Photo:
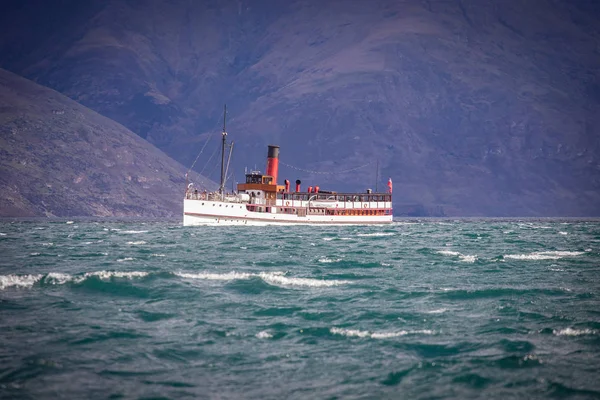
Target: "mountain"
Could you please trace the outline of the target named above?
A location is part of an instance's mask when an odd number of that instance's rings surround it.
[[[266,143],[281,145],[281,177],[335,190],[361,190],[375,186],[375,163],[379,159],[381,188],[390,175],[394,180],[396,212],[410,214],[470,216],[600,216],[600,29],[597,24],[600,8],[597,2],[556,0],[484,2],[477,0],[430,1],[426,0],[334,0],[325,2],[312,0],[217,0],[197,2],[179,0],[48,2],[10,0],[0,19],[0,66],[50,87],[120,123],[185,165],[190,165],[205,139],[220,130],[222,103],[229,104],[229,137],[236,141],[233,166],[239,181],[244,166],[263,168]]]
[[[19,216],[177,216],[182,215],[182,199],[185,186],[184,167],[121,125],[86,108],[57,92],[0,69],[0,217]],[[201,182],[200,176],[193,176],[194,181]]]

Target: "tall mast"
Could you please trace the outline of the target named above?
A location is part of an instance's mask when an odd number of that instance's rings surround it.
[[[224,193],[225,171],[225,166],[224,162],[226,142],[226,138],[227,134],[226,129],[226,103],[224,107],[223,131],[222,132],[222,146],[221,169],[221,175],[220,182],[219,193],[222,194]]]

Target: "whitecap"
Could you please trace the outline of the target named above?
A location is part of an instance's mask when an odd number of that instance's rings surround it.
[[[260,339],[268,339],[273,337],[273,335],[266,331],[262,331],[258,333],[255,336]]]
[[[438,254],[450,256],[458,256],[462,253],[456,251],[442,250],[441,250],[437,252]]]
[[[286,286],[297,286],[320,287],[329,287],[341,285],[350,283],[349,281],[337,280],[326,280],[307,278],[301,278],[287,277],[280,273],[274,273],[270,272],[268,273],[262,272],[257,275],[266,282],[272,284],[278,284]]]
[[[12,275],[0,275],[0,290],[10,287],[31,287],[43,277],[39,274],[31,275]]]
[[[350,329],[346,329],[333,327],[330,330],[331,333],[345,336],[350,337],[357,337],[364,338],[366,337],[376,339],[383,339],[403,336],[408,335],[425,334],[430,335],[435,333],[431,330],[417,330],[409,331],[405,330],[388,332],[375,332],[358,330]]]
[[[324,241],[331,241],[335,238],[328,237],[323,238]]]
[[[449,310],[446,308],[442,308],[433,310],[427,311],[425,311],[425,313],[430,314],[441,314],[446,312]]]
[[[576,336],[589,335],[593,335],[597,334],[597,331],[592,329],[574,329],[569,327],[569,328],[558,330],[553,330],[553,334],[559,336]]]
[[[568,235],[568,232],[561,231],[557,232],[562,235]]]
[[[32,252],[34,253],[30,253],[30,256],[38,256],[42,253],[36,252]]]
[[[460,255],[459,257],[460,261],[464,262],[473,263],[477,260],[477,256],[475,255]]]
[[[72,224],[75,222],[73,221],[67,221],[66,224]]]
[[[155,254],[151,254],[151,256],[156,257],[166,257],[166,255],[165,254],[161,254],[153,253]]]
[[[5,236],[8,234],[4,233],[1,233],[0,231],[0,236]]]
[[[131,257],[127,257],[122,259],[117,259],[117,263],[118,262],[133,261],[135,259]]]
[[[143,245],[147,243],[144,241],[130,241],[126,243],[129,245]]]
[[[50,284],[56,285],[59,284],[64,284],[73,280],[73,276],[68,274],[60,273],[55,273],[53,272],[46,275],[43,280],[45,283]]]
[[[219,274],[215,273],[208,273],[204,272],[200,273],[193,273],[175,272],[174,275],[184,278],[191,279],[212,280],[229,281],[234,280],[249,279],[257,277],[269,284],[288,286],[326,287],[335,286],[350,283],[349,281],[335,280],[326,280],[307,278],[286,277],[284,272],[277,271],[273,272],[247,273],[233,272]]]
[[[86,278],[91,277],[97,277],[103,280],[108,280],[112,278],[126,278],[130,279],[135,278],[140,278],[148,276],[149,272],[135,271],[108,271],[102,270],[104,271],[99,271],[86,273],[81,277],[77,278],[76,280],[80,281]]]
[[[584,254],[584,252],[574,251],[544,251],[542,252],[535,252],[527,254],[507,254],[502,257],[508,259],[525,260],[556,260],[565,257],[571,257],[578,256]]]
[[[126,234],[135,234],[146,233],[149,231],[145,230],[128,230],[124,231],[120,231],[119,233]],[[114,229],[114,230],[119,231],[118,229]]]
[[[240,273],[231,271],[231,272],[222,274],[210,273],[189,273],[175,272],[174,274],[180,277],[188,279],[215,280],[221,280],[225,281],[241,279],[248,279],[256,275],[248,273]]]
[[[396,234],[392,232],[374,232],[376,233],[371,233],[357,234],[358,237],[375,237],[392,236]]]
[[[327,257],[322,257],[318,259],[318,262],[323,263],[332,263],[341,261],[341,259],[339,258],[331,258],[331,259]]]

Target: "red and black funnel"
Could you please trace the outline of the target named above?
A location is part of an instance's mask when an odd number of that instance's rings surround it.
[[[268,145],[268,153],[267,160],[266,175],[273,177],[273,184],[277,185],[278,171],[278,163],[279,151],[280,147],[273,145]]]

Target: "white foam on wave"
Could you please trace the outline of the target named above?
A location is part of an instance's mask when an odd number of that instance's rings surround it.
[[[369,233],[357,234],[358,237],[375,237],[392,236],[396,234],[392,232],[376,232],[374,233]]]
[[[7,236],[7,234],[5,233],[0,232],[0,236]]]
[[[127,234],[137,234],[146,233],[149,231],[145,230],[132,230],[120,231],[117,229],[113,229],[120,232],[118,233]]]
[[[593,335],[597,334],[597,331],[592,329],[574,329],[569,327],[569,328],[558,330],[553,330],[553,334],[557,336],[576,336],[589,335]]]
[[[117,262],[134,261],[135,259],[131,257],[127,257],[122,259],[117,259]]]
[[[324,237],[323,240],[326,241],[331,241],[335,238],[329,237]]]
[[[349,281],[337,280],[325,280],[310,278],[301,278],[287,277],[280,273],[274,273],[270,272],[268,273],[262,272],[258,274],[259,277],[268,283],[274,284],[278,284],[286,286],[294,286],[317,287],[329,287],[341,285],[350,283]]]
[[[562,235],[568,235],[568,232],[561,231],[557,232]]]
[[[266,331],[262,331],[258,333],[255,336],[260,339],[268,339],[273,337],[273,335]]]
[[[150,255],[153,257],[166,257],[166,255],[164,254],[163,254],[154,253]]]
[[[38,274],[26,275],[16,275],[12,274],[10,275],[0,275],[0,290],[10,287],[30,287],[32,286],[41,279],[43,275]]]
[[[143,245],[147,243],[144,241],[130,241],[126,243],[129,245]]]
[[[545,251],[541,252],[535,252],[527,254],[507,254],[502,257],[506,259],[527,260],[555,260],[560,259],[566,257],[573,257],[578,256],[584,254],[584,252],[576,251]]]
[[[190,279],[212,280],[225,281],[250,279],[256,277],[260,278],[267,283],[276,285],[289,286],[320,287],[330,287],[350,283],[349,281],[335,280],[325,280],[310,278],[304,278],[286,277],[284,272],[277,271],[273,272],[247,273],[241,273],[233,271],[228,273],[208,273],[204,272],[200,273],[191,273],[175,272],[174,274],[180,277]]]
[[[323,263],[333,263],[341,261],[341,258],[334,258],[322,257],[318,259],[318,262]]]
[[[475,255],[462,255],[462,253],[459,257],[459,260],[463,262],[473,263],[477,260],[477,256]]]
[[[60,284],[64,284],[73,280],[74,279],[72,275],[68,274],[60,273],[55,273],[54,272],[47,274],[44,278],[44,282],[50,284],[56,285]]]
[[[441,308],[439,309],[432,310],[428,311],[425,311],[426,314],[441,314],[446,312],[449,310],[446,308]]]
[[[89,277],[94,276],[99,278],[103,280],[107,280],[113,278],[126,278],[130,279],[135,278],[140,278],[148,276],[149,272],[137,271],[107,271],[103,270],[103,271],[90,272],[84,274],[84,277]]]
[[[457,256],[461,254],[460,252],[454,251],[444,250],[442,250],[437,252],[438,254],[450,256]]]
[[[255,275],[254,274],[246,273],[240,273],[231,271],[231,272],[222,274],[210,273],[189,273],[175,272],[174,275],[184,278],[189,279],[212,280],[227,281],[239,279],[248,279]]]
[[[74,224],[74,221],[67,221],[66,224]]]
[[[457,251],[445,250],[439,250],[441,251],[437,251],[437,253],[442,255],[454,257],[458,256],[460,261],[462,262],[473,263],[477,260],[477,255],[465,255]]]
[[[68,283],[69,282],[80,283],[87,279],[87,278],[94,277],[104,280],[109,280],[112,278],[125,278],[129,279],[146,277],[149,273],[140,271],[111,271],[101,270],[103,271],[88,272],[81,275],[73,275],[61,273],[50,273],[45,276],[43,280],[46,283],[55,285]]]
[[[383,339],[411,335],[423,334],[430,335],[435,333],[430,330],[417,330],[409,331],[405,330],[388,332],[377,332],[365,331],[350,329],[346,329],[333,327],[330,330],[331,333],[345,336],[350,337],[370,338],[377,339]]]

